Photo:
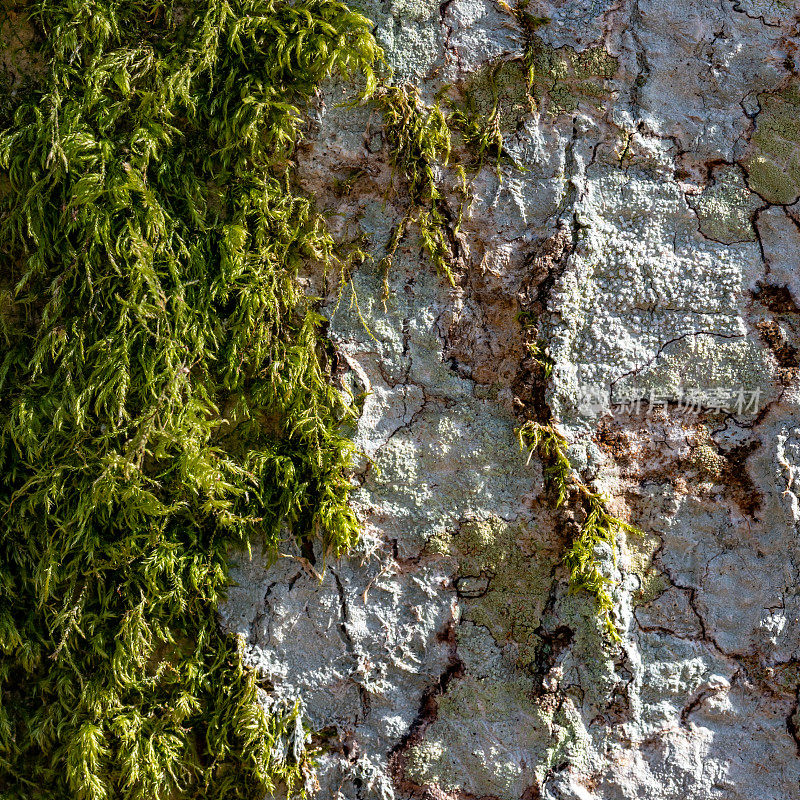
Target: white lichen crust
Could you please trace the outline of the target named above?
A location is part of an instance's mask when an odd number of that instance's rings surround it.
[[[467,199],[454,166],[437,168],[448,219],[455,288],[432,268],[412,225],[388,266],[383,260],[393,228],[407,211],[401,175],[393,175],[377,108],[343,106],[347,88],[330,86],[298,154],[300,174],[343,246],[367,246],[370,257],[344,277],[308,275],[309,286],[321,295],[339,365],[336,377],[362,409],[352,435],[361,452],[352,501],[365,530],[359,550],[338,562],[288,549],[276,562],[242,554],[223,617],[226,627],[246,637],[248,657],[276,698],[302,698],[318,754],[319,796],[328,800],[532,800],[789,800],[800,797],[800,551],[797,544],[800,513],[800,34],[794,4],[777,0],[568,0],[531,2],[525,7],[535,31],[503,1],[455,0],[439,3],[361,0],[399,82],[412,81],[429,105],[441,93],[486,110],[492,101],[490,76],[502,78],[498,112],[507,159],[467,172]],[[555,509],[538,457],[521,453],[514,432],[535,404],[533,396],[551,412],[584,482],[606,495],[611,511],[642,529],[595,553],[611,585],[621,645],[610,644],[590,594],[570,592],[562,557],[574,533],[576,508]],[[530,324],[554,365],[546,380],[530,364]],[[723,406],[726,391],[756,402]],[[534,64],[530,103],[525,76],[528,62]]]

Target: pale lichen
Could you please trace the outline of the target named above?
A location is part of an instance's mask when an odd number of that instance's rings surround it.
[[[617,72],[619,65],[618,59],[612,56],[601,46],[590,47],[582,51],[567,47],[554,48],[534,34],[530,39],[525,58],[528,70],[531,93],[539,106],[552,118],[576,110],[580,104],[584,104],[601,111],[610,96],[611,88],[609,82]]]
[[[405,777],[418,785],[432,787],[445,792],[465,792],[477,797],[489,796],[504,800],[518,800],[525,792],[536,791],[553,765],[568,760],[579,763],[588,743],[582,723],[569,700],[557,706],[545,700],[532,700],[530,680],[519,674],[501,674],[491,678],[479,679],[469,677],[456,681],[439,701],[437,718],[427,729],[423,740],[409,748]]]
[[[540,644],[536,634],[553,580],[553,570],[560,557],[557,545],[536,535],[535,530],[523,524],[510,524],[495,517],[484,520],[471,519],[462,523],[447,543],[447,553],[458,561],[456,587],[460,595],[462,620],[483,626],[500,645],[515,644],[520,665],[531,665],[534,661]],[[442,547],[442,541],[440,537],[434,541],[434,547]]]

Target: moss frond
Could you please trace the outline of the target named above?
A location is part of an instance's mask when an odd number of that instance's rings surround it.
[[[537,340],[526,345],[529,353],[536,365],[542,370],[542,374],[545,381],[549,380],[552,374],[554,363],[548,352],[547,346]]]
[[[544,463],[544,476],[547,487],[556,493],[556,507],[561,506],[566,500],[571,492],[576,480],[571,464],[567,455],[567,443],[563,436],[550,424],[546,425],[532,421],[528,421],[517,431],[520,448],[529,452],[529,461],[535,451]]]
[[[320,537],[329,552],[345,551],[359,535],[348,501],[351,446],[338,427],[351,412],[327,378],[321,319],[294,281],[301,263],[332,260],[333,241],[309,201],[294,188],[289,164],[305,108],[325,77],[364,74],[367,92],[375,88],[371,65],[379,53],[367,20],[334,0],[190,0],[179,7],[156,0],[35,0],[24,7],[36,30],[36,79],[14,102],[12,123],[0,134],[0,233],[3,353],[0,359],[0,592],[0,793],[6,798],[250,798],[262,796],[284,782],[291,794],[302,792],[305,762],[298,708],[264,713],[255,675],[244,667],[241,647],[219,631],[215,611],[228,586],[227,550],[254,537],[275,549],[284,537]]]
[[[517,433],[521,448],[529,453],[529,459],[535,451],[543,461],[545,483],[548,489],[556,495],[556,508],[575,497],[582,507],[584,518],[579,530],[562,559],[569,571],[571,592],[585,590],[595,598],[599,615],[612,642],[620,642],[619,633],[614,622],[614,602],[609,588],[613,581],[600,570],[596,550],[601,544],[609,547],[616,561],[616,532],[623,531],[634,534],[642,534],[636,527],[610,514],[607,509],[607,501],[602,495],[588,488],[571,465],[567,452],[567,441],[552,423],[546,425],[530,420],[521,426]]]
[[[474,162],[471,167],[476,171],[481,169],[489,158],[495,162],[498,178],[501,178],[500,165],[505,154],[504,147],[504,139],[500,129],[498,113],[498,99],[495,92],[493,106],[487,116],[480,115],[477,109],[468,105],[454,104],[449,118],[450,126],[459,131],[467,149],[474,154]]]
[[[447,214],[436,171],[447,166],[451,151],[451,136],[448,120],[438,102],[428,107],[421,100],[415,87],[384,86],[377,91],[375,96],[381,110],[393,174],[402,176],[410,210],[395,228],[387,249],[386,262],[387,268],[410,224],[416,223],[424,249],[435,266],[454,287],[455,281],[451,268],[451,250],[447,235]]]

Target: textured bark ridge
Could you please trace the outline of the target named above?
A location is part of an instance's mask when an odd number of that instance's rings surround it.
[[[800,24],[793,3],[770,0],[556,0],[515,9],[491,0],[363,2],[398,83],[411,82],[429,106],[444,96],[502,137],[504,158],[471,159],[466,136],[454,142],[468,168],[465,189],[454,167],[438,167],[455,287],[436,273],[410,227],[387,269],[383,259],[394,227],[408,211],[401,175],[393,175],[380,115],[371,106],[343,107],[341,87],[332,85],[320,101],[301,154],[300,173],[342,242],[367,242],[371,255],[339,290],[310,275],[309,284],[324,295],[330,335],[339,352],[339,380],[364,403],[353,437],[364,455],[353,502],[365,529],[359,551],[313,575],[304,563],[288,557],[271,566],[241,557],[223,623],[247,639],[247,659],[270,678],[278,696],[300,697],[319,746],[320,797],[443,800],[798,798],[800,772],[797,701],[800,662],[797,527],[800,516],[800,400],[797,383],[800,340]],[[611,584],[621,645],[609,643],[589,594],[570,592],[562,557],[580,523],[580,508],[555,508],[536,454],[527,463],[514,435],[522,421],[549,414],[568,441],[570,461],[588,485],[608,496],[611,512],[641,528],[643,535],[618,533],[616,547],[596,551]],[[552,370],[535,356],[547,350]]]

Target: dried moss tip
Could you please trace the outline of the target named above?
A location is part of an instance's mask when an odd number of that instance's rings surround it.
[[[351,445],[338,428],[351,411],[328,381],[320,317],[295,284],[296,271],[305,260],[332,261],[332,239],[307,199],[295,190],[289,162],[305,107],[326,76],[362,74],[367,93],[374,88],[371,64],[378,54],[368,20],[332,0],[191,0],[178,8],[160,1],[36,0],[25,7],[36,31],[31,62],[42,67],[13,104],[13,123],[0,134],[3,356],[0,365],[0,504],[4,523],[0,539],[0,682],[0,793],[10,800],[136,798],[255,798],[270,793],[282,782],[290,795],[302,793],[309,760],[298,705],[263,710],[256,675],[244,667],[242,647],[219,631],[215,612],[228,584],[228,547],[254,538],[275,549],[284,537],[320,537],[328,551],[341,552],[357,539],[357,522],[347,504]]]

